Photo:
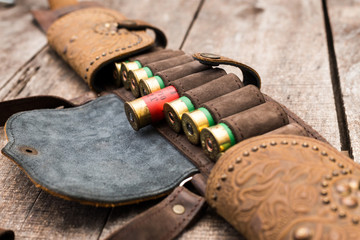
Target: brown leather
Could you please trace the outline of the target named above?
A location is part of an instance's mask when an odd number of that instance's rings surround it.
[[[188,97],[196,108],[197,108],[203,103],[215,98],[231,92],[243,87],[242,81],[234,74],[230,73],[219,78],[215,79],[196,88],[189,90],[182,95]]]
[[[54,9],[62,8],[67,6],[74,5],[78,3],[77,0],[48,0],[49,5],[51,10],[56,10]]]
[[[134,218],[133,220],[107,238],[108,240],[123,239],[129,239],[140,240],[147,239],[173,239],[184,229],[199,212],[205,204],[204,198],[196,195],[183,187],[177,187],[171,194],[160,203]]]
[[[234,135],[237,142],[239,142],[245,139],[263,134],[281,127],[289,123],[287,115],[280,105],[274,102],[269,102],[262,104],[222,119],[219,121],[226,124],[232,131]]]
[[[57,108],[62,107],[66,108],[75,106],[74,104],[62,98],[57,97],[53,96],[36,96],[32,97],[22,98],[19,99],[4,101],[0,103],[0,126],[4,126],[5,123],[10,116],[18,112],[31,110],[38,109]]]
[[[137,31],[141,30],[145,31],[147,29],[153,30],[155,34],[155,41],[156,45],[165,48],[167,44],[167,39],[163,31],[156,27],[144,21],[140,20],[129,20],[125,21],[120,21],[118,27],[121,27],[125,28],[129,30],[133,30]]]
[[[211,114],[213,118],[216,123],[220,121],[221,119],[243,111],[252,107],[256,106],[265,102],[265,100],[262,94],[258,88],[252,85],[249,85],[229,93],[204,103],[200,107],[206,108]]]
[[[129,61],[134,61],[136,60],[140,62],[142,66],[144,66],[150,63],[166,59],[186,54],[183,51],[179,50],[175,51],[167,49],[164,49],[159,51],[143,54],[142,55],[129,58]]]
[[[161,71],[156,74],[157,75],[162,79],[165,85],[165,86],[169,86],[170,82],[192,74],[210,69],[211,67],[208,66],[192,60],[192,61],[179,66],[178,66]]]
[[[269,134],[276,135],[282,134],[291,135],[304,136],[308,136],[308,134],[304,128],[305,127],[303,127],[296,123],[291,123],[284,126],[269,132],[264,135],[271,135]]]
[[[169,81],[169,85],[174,86],[177,90],[177,91],[181,96],[187,91],[191,89],[195,88],[213,80],[222,76],[226,75],[226,72],[222,69],[216,68],[212,68],[210,69],[195,73],[189,75],[175,80],[170,82]]]
[[[15,239],[15,235],[13,231],[12,230],[8,230],[0,228],[0,240],[11,240]]]
[[[311,138],[291,135],[266,135],[247,140],[232,147],[221,157],[214,167],[209,177],[206,194],[207,201],[215,210],[248,239],[267,239],[271,240],[284,239],[359,239],[360,233],[359,223],[360,209],[359,205],[360,199],[359,189],[360,175],[359,165],[329,145]]]
[[[107,71],[100,71],[108,64],[118,59],[126,57],[130,55],[146,49],[153,45],[154,41],[144,30],[128,30],[124,28],[119,28],[119,26],[129,26],[133,27],[127,19],[122,15],[115,11],[103,8],[86,8],[68,14],[55,21],[48,30],[47,35],[50,46],[90,85],[94,90],[99,91],[108,83],[104,81]],[[95,77],[100,73],[105,74],[98,78]]]
[[[153,62],[146,65],[145,66],[149,68],[152,71],[153,75],[157,75],[158,72],[175,67],[175,66],[179,66],[189,62],[193,61],[192,57],[190,55],[184,54],[186,55],[182,55],[173,57],[159,61]]]
[[[59,18],[71,12],[81,9],[91,7],[101,7],[101,4],[94,2],[81,2],[75,5],[71,5],[62,7],[55,10],[31,10],[31,12],[39,26],[42,30],[46,33],[49,28],[52,24],[54,22]],[[54,2],[59,2],[56,0],[54,0]]]
[[[242,71],[243,75],[243,81],[245,85],[251,84],[257,86],[259,89],[261,86],[261,79],[259,75],[254,69],[249,66],[232,59],[224,57],[219,55],[208,53],[195,53],[193,56],[194,58],[204,64],[212,65],[213,66],[217,66],[221,64],[226,65],[234,66],[237,67]]]

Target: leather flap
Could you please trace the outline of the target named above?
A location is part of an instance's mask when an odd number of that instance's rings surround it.
[[[52,109],[28,111],[13,115],[7,122],[5,128],[8,142],[2,152],[20,166],[36,185],[57,196],[89,204],[105,206],[111,206],[132,203],[161,196],[171,191],[186,177],[196,172],[197,168],[192,164],[167,141],[159,135],[153,127],[145,128],[138,132],[134,131],[128,123],[124,111],[123,102],[116,96],[111,94],[99,98],[87,104],[69,109]]]

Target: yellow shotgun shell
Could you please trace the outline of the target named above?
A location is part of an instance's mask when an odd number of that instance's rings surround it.
[[[137,70],[137,69],[141,68],[141,64],[138,64],[138,63],[134,61],[135,62],[123,62],[121,63],[120,74],[121,80],[125,89],[130,89],[130,86],[131,84],[128,77],[129,73],[129,71],[133,70]]]
[[[195,144],[199,144],[200,140],[200,133],[202,129],[209,126],[209,122],[207,117],[206,116],[201,110],[198,109],[190,113],[184,113],[182,116],[182,127],[187,138],[191,143]]]

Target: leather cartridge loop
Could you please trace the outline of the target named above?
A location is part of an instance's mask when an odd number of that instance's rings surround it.
[[[205,202],[204,198],[199,196],[180,186],[174,189],[174,191],[166,198],[158,204],[134,218],[134,219],[108,237],[107,240],[128,239],[172,239],[182,232],[185,227],[200,213],[203,206],[205,206]]]
[[[164,48],[165,48],[167,44],[167,39],[163,31],[156,27],[144,21],[140,20],[124,20],[118,23],[118,28],[125,28],[129,30],[144,30],[149,29],[153,30],[156,36],[155,40],[155,44]]]
[[[10,116],[18,112],[31,110],[38,109],[43,109],[63,107],[66,108],[73,107],[74,104],[62,98],[53,96],[33,96],[35,97],[30,97],[0,102],[0,126],[4,126],[5,123]]]
[[[259,75],[254,69],[249,66],[229,58],[228,58],[218,55],[210,53],[195,53],[194,55],[193,53],[193,58],[204,64],[215,66],[217,66],[221,64],[235,66],[233,67],[237,67],[242,71],[243,75],[243,81],[245,85],[247,85],[251,84],[257,86],[259,89],[261,86],[261,79]]]

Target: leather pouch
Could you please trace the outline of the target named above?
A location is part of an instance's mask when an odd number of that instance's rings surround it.
[[[95,205],[108,206],[127,204],[158,197],[167,194],[179,184],[182,180],[198,171],[196,167],[163,138],[151,127],[135,132],[127,122],[124,112],[123,101],[116,96],[111,94],[99,98],[85,105],[69,109],[47,109],[24,112],[13,115],[6,123],[6,131],[8,142],[2,152],[22,168],[31,180],[39,187],[59,197]]]
[[[359,202],[360,170],[358,165],[329,145],[311,138],[289,135],[267,135],[250,139],[238,144],[225,153],[218,161],[214,167],[209,177],[206,193],[207,202],[223,217],[248,239],[358,239],[360,214]]]
[[[119,13],[112,10],[100,7],[90,7],[69,13],[52,23],[47,32],[47,36],[49,44],[78,74],[90,87],[96,91],[104,90],[107,86],[111,86],[115,84],[112,80],[111,69],[109,70],[113,62],[145,50],[153,46],[156,40],[156,44],[162,47],[166,47],[166,37],[160,30],[142,21],[136,20],[129,20]],[[149,28],[155,31],[156,37],[155,41],[145,30]]]

